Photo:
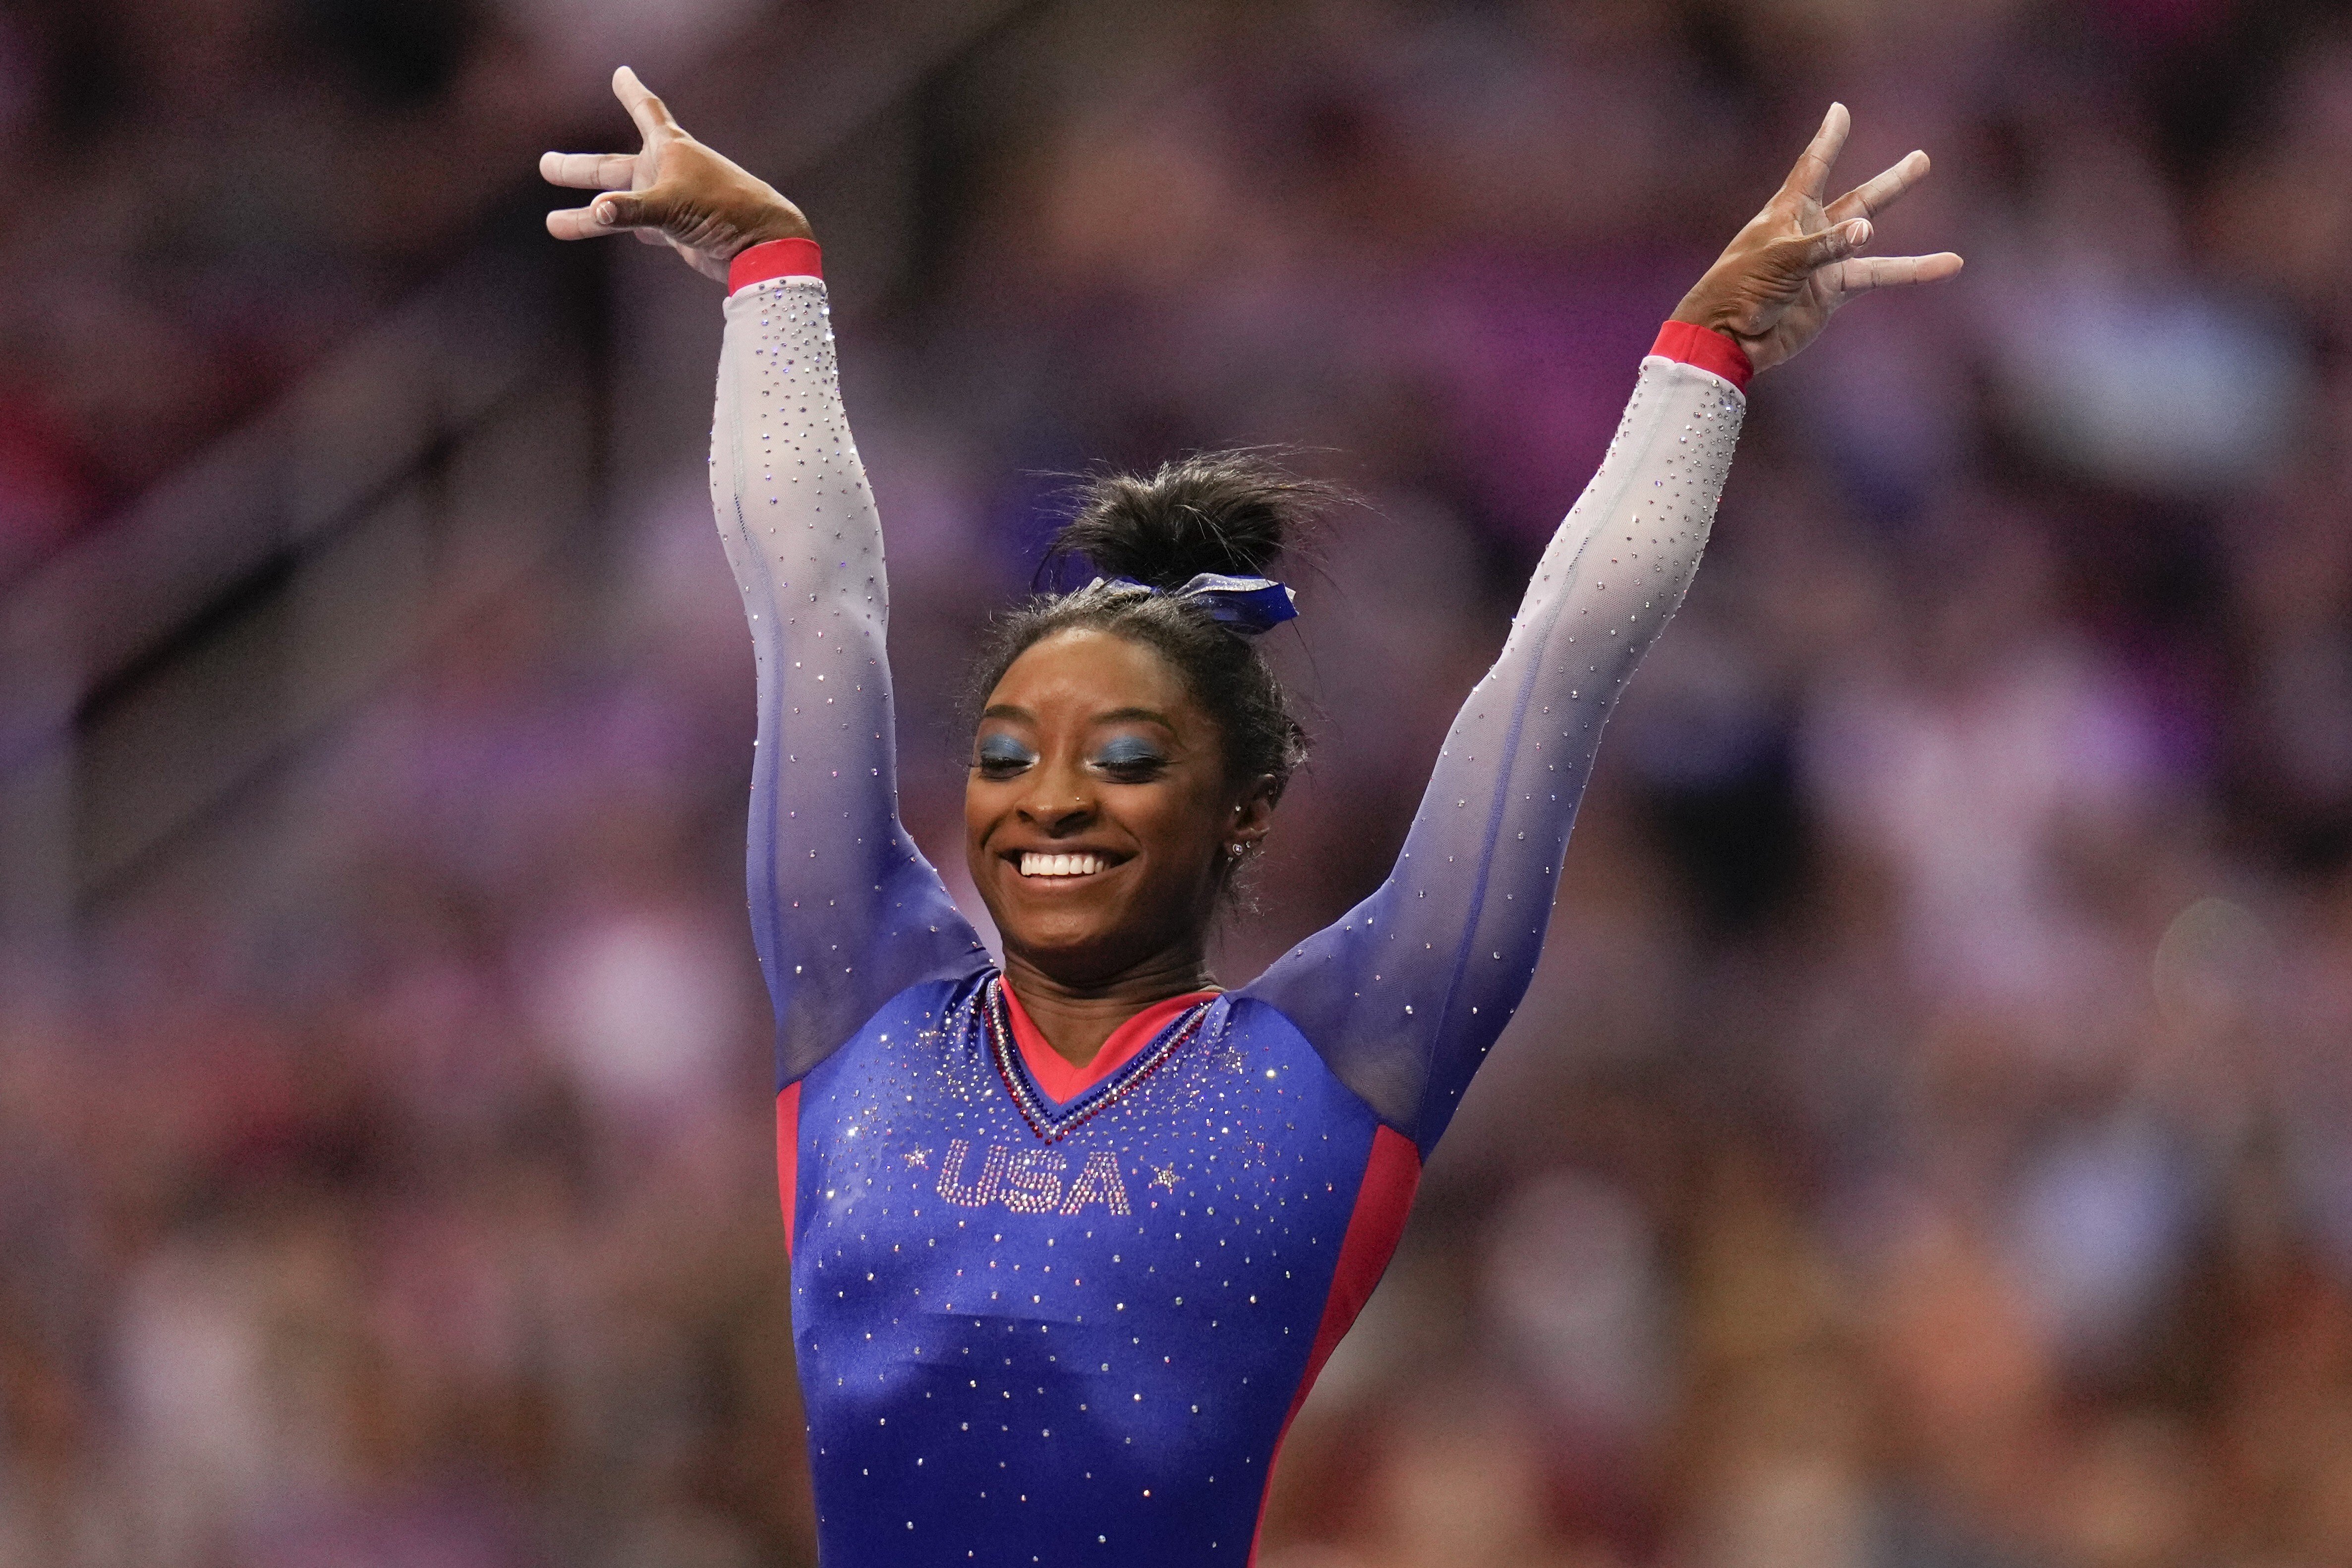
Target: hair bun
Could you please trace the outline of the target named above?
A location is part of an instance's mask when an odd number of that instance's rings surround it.
[[[1130,578],[1157,589],[1175,589],[1202,573],[1263,577],[1289,540],[1339,494],[1328,485],[1296,476],[1259,452],[1238,450],[1195,455],[1164,464],[1150,476],[1113,473],[1090,478],[1079,488],[1074,517],[1058,531],[1047,553],[1047,562],[1081,556],[1104,576]]]

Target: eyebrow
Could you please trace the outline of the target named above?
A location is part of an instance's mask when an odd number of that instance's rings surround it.
[[[1163,712],[1139,706],[1129,706],[1109,711],[1088,721],[1092,725],[1140,721],[1155,723],[1172,730],[1176,727]],[[1003,719],[1019,722],[1034,723],[1034,716],[1027,709],[1013,705],[993,705],[982,710],[982,719]]]
[[[1130,706],[1113,710],[1098,716],[1090,722],[1095,725],[1136,721],[1140,720],[1158,724],[1172,730],[1175,727],[1164,713],[1140,706]]]

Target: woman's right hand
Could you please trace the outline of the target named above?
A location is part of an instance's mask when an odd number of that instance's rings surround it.
[[[542,177],[553,184],[604,192],[585,207],[551,211],[546,220],[549,232],[559,239],[576,240],[633,231],[643,244],[667,244],[698,271],[724,282],[730,259],[753,245],[782,238],[813,238],[811,228],[799,208],[772,187],[689,136],[627,66],[614,71],[613,89],[641,132],[642,147],[635,154],[544,153],[540,165]]]

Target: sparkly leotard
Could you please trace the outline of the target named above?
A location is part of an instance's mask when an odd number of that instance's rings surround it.
[[[1389,1260],[1424,1157],[1532,977],[1578,798],[1615,696],[1681,599],[1706,538],[1745,407],[1718,340],[1698,333],[1680,359],[1671,331],[1647,360],[1603,465],[1543,556],[1502,654],[1454,721],[1393,874],[1361,904],[1237,991],[1163,1001],[1126,1024],[1083,1072],[1045,1049],[897,813],[882,537],[844,415],[814,246],[793,240],[745,254],[729,298],[711,461],[714,502],[756,644],[760,722],[751,802],[749,882],[754,937],[777,1009],[778,1153],[792,1274],[792,1311],[826,1568],[926,1564],[1205,1564],[1250,1559],[1268,1474],[1286,1423]]]

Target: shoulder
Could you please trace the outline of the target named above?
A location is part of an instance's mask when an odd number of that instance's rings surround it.
[[[896,992],[827,1053],[780,1076],[779,1090],[822,1071],[852,1063],[872,1064],[882,1060],[910,1060],[920,1055],[935,1056],[952,1048],[955,1037],[969,1028],[972,1009],[987,979],[996,973],[993,966],[985,964],[962,976],[926,977]]]

